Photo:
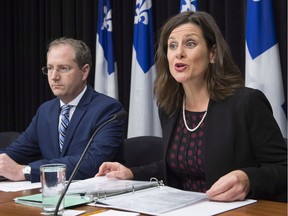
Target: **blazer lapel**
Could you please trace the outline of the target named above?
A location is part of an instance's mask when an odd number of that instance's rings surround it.
[[[48,119],[47,120],[48,122],[47,127],[49,127],[49,129],[47,133],[50,132],[49,136],[47,141],[53,143],[49,143],[50,148],[53,148],[49,150],[51,150],[54,152],[55,156],[60,157],[59,136],[58,128],[59,122],[60,104],[59,99],[55,99],[55,101],[49,109],[48,113],[47,114]]]
[[[168,147],[169,142],[171,138],[173,135],[173,130],[176,125],[176,121],[177,121],[180,110],[181,109],[177,109],[174,114],[170,117],[168,117],[165,113],[165,118],[163,118],[161,124],[162,122],[163,134],[164,142],[165,156],[166,158],[166,151]]]
[[[81,99],[78,104],[70,121],[69,124],[68,128],[66,132],[63,148],[61,154],[61,156],[64,156],[70,144],[76,129],[84,114],[87,112],[89,103],[91,102],[92,98],[93,89],[88,86],[86,91]]]

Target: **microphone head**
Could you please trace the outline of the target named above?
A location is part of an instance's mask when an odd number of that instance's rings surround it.
[[[127,112],[124,110],[123,110],[119,112],[114,115],[115,120],[126,120],[127,118]]]

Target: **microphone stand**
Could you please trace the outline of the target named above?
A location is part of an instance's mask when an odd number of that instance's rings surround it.
[[[72,173],[64,189],[64,190],[58,200],[54,213],[54,215],[58,216],[58,211],[61,203],[69,187],[77,172],[83,159],[91,144],[95,136],[104,126],[113,121],[117,119],[121,119],[126,113],[127,112],[123,111],[116,114],[111,118],[98,127],[92,135],[81,156]]]

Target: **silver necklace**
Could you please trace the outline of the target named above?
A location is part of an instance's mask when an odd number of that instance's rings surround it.
[[[183,100],[182,111],[184,124],[187,130],[191,132],[193,132],[197,130],[200,126],[204,120],[206,116],[207,112],[206,110],[202,118],[195,128],[192,128],[192,129],[188,127],[186,120],[185,111],[185,97],[184,95]]]

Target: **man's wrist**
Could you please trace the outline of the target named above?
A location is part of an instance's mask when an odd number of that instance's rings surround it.
[[[27,165],[24,165],[22,169],[22,172],[24,176],[25,180],[30,181],[31,179],[31,167]]]

